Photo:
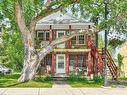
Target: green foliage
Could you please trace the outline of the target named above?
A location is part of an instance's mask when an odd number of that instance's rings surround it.
[[[118,61],[118,65],[121,70],[121,66],[123,65],[123,61],[122,63],[124,57],[120,54],[117,55]]]
[[[52,77],[50,76],[42,76],[44,77],[40,77],[35,80],[38,81],[43,81],[41,82],[48,81],[52,81]]]
[[[93,79],[94,82],[98,83],[102,83],[104,79],[103,77],[99,76],[95,76]]]
[[[82,81],[85,81],[87,79],[84,77],[79,77],[79,76],[74,74],[70,74],[68,78],[67,79],[67,80],[72,81],[80,81],[78,80]]]
[[[125,41],[122,41],[118,39],[113,39],[109,41],[109,45],[113,47],[116,47],[123,44]]]
[[[23,46],[20,34],[18,33],[20,32],[15,32],[9,31],[11,32],[3,32],[2,35],[2,44],[0,46],[1,51],[0,52],[0,56],[1,56],[0,60],[1,64],[3,64],[11,68],[16,71],[21,71],[23,63]]]
[[[104,42],[102,38],[102,35],[98,35],[98,48],[100,48],[100,49],[104,47]]]

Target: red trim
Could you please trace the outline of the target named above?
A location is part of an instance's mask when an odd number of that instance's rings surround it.
[[[97,67],[98,57],[97,48],[94,48],[93,51],[94,55],[93,56],[93,60],[94,72],[94,77],[97,73]]]
[[[54,76],[54,62],[55,64],[54,59],[55,61],[54,55],[54,51],[52,51],[52,76]]]
[[[88,54],[88,72],[87,70],[88,74],[88,77],[90,77],[91,73],[91,51],[89,51]],[[88,44],[88,49],[91,49],[92,48],[92,44],[91,37],[89,34],[88,38],[87,43],[88,41],[87,46]]]
[[[66,72],[67,76],[69,72],[69,55],[67,51],[66,53]]]

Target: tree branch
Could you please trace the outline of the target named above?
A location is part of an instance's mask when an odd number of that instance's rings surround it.
[[[51,14],[60,10],[61,9],[66,7],[71,4],[78,3],[81,1],[79,0],[71,0],[68,2],[66,2],[63,0],[64,1],[58,0],[57,1],[51,2],[49,6],[48,6],[37,15],[38,16],[33,17],[33,18],[30,22],[30,30],[35,29],[35,26],[38,21],[47,16]],[[56,8],[51,8],[54,6],[55,6],[58,5]],[[33,29],[33,27],[34,27],[34,28]]]
[[[25,23],[24,18],[22,14],[22,11],[21,6],[18,1],[18,0],[15,2],[14,9],[15,7],[15,14],[17,22],[18,25],[20,30],[23,35],[27,35],[25,34],[29,31],[28,30]]]

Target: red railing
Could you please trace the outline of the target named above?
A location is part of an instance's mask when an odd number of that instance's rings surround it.
[[[96,61],[97,63],[97,72],[101,72],[100,73],[102,76],[104,72],[104,50],[101,50],[97,49],[94,45],[91,50],[91,53],[94,59],[98,61]],[[107,65],[109,69],[112,76],[113,81],[114,80],[117,80],[118,76],[118,69],[113,59],[112,58],[112,57],[107,49],[106,54]],[[94,65],[94,62],[93,63]]]

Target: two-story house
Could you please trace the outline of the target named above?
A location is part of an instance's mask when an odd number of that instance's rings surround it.
[[[65,75],[71,74],[84,75],[89,77],[94,74],[94,75],[99,73],[100,72],[104,69],[103,64],[103,59],[100,57],[99,57],[98,51],[95,47],[94,49],[97,39],[96,38],[97,31],[96,31],[94,23],[89,22],[85,22],[83,19],[79,19],[67,13],[63,14],[59,11],[41,19],[36,25],[36,41],[37,39],[36,49],[38,49],[38,50],[44,46],[47,42],[47,44],[53,42],[51,41],[59,40],[61,36],[67,35],[71,35],[71,33],[78,32],[81,34],[75,36],[67,41],[60,44],[55,47],[50,54],[47,55],[42,62],[40,68],[41,73],[44,74],[52,74],[52,76],[62,75],[67,76]],[[86,32],[81,32],[84,31]]]

